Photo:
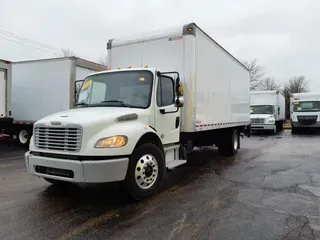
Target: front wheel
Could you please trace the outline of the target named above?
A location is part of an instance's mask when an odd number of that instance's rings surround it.
[[[30,130],[23,128],[22,128],[18,130],[16,134],[17,139],[20,145],[26,147],[29,145],[30,139],[32,134]]]
[[[162,184],[164,178],[165,170],[165,159],[164,155],[160,149],[155,145],[150,143],[142,144],[142,145],[135,149],[129,160],[129,164],[125,181],[125,185],[128,191],[133,198],[139,200],[150,197],[158,192]]]
[[[298,128],[296,127],[291,127],[291,133],[293,134],[297,134],[298,132]]]
[[[53,179],[45,178],[43,179],[50,183],[54,185],[64,186],[66,185],[70,185],[71,183],[69,182],[57,180]]]

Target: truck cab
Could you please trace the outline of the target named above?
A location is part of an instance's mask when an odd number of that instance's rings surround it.
[[[295,93],[291,99],[290,113],[291,123],[291,127],[292,133],[296,133],[299,129],[304,128],[320,128],[320,94],[308,93]]]
[[[186,162],[179,155],[180,116],[180,109],[183,105],[183,100],[179,76],[176,72],[166,74],[150,68],[127,68],[94,73],[88,76],[83,83],[78,95],[76,108],[48,116],[35,123],[33,136],[30,142],[30,150],[26,154],[26,163],[28,171],[33,174],[44,178],[49,182],[55,184],[65,184],[69,182],[99,183],[104,182],[125,181],[129,191],[134,197],[139,199],[152,194],[162,181],[165,168],[175,167]],[[175,79],[171,76],[175,74]]]
[[[269,105],[251,105],[250,108],[251,130],[269,130],[275,133],[277,132],[277,128],[275,124],[279,117],[279,106]]]
[[[285,116],[285,101],[282,95],[278,89],[273,91],[254,91],[250,92],[250,109],[251,129],[254,131],[270,131],[274,133],[283,130],[283,124]]]

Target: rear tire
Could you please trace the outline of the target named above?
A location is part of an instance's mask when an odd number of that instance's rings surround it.
[[[137,200],[145,199],[154,195],[160,190],[164,178],[165,172],[165,158],[163,153],[156,145],[149,143],[145,143],[136,148],[131,156],[129,160],[129,164],[125,181],[125,185],[127,190],[132,197]]]
[[[226,131],[226,133],[222,140],[222,142],[218,145],[218,149],[221,154],[225,156],[232,156],[236,155],[239,148],[240,139],[238,130],[236,129],[234,129],[230,131]]]
[[[51,185],[55,185],[64,186],[69,185],[72,183],[70,182],[57,180],[53,179],[45,178],[43,179],[47,181],[47,182],[53,184]]]

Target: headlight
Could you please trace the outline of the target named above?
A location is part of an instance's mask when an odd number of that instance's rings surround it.
[[[128,140],[127,136],[121,135],[116,135],[118,136],[113,136],[105,138],[102,138],[97,141],[94,146],[96,148],[116,148],[124,146],[127,144]]]
[[[275,119],[273,118],[269,118],[267,122],[268,123],[275,123]]]

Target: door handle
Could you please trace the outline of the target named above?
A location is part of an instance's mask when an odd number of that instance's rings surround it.
[[[180,117],[178,117],[180,116],[176,117],[175,128],[178,128],[180,123]]]

